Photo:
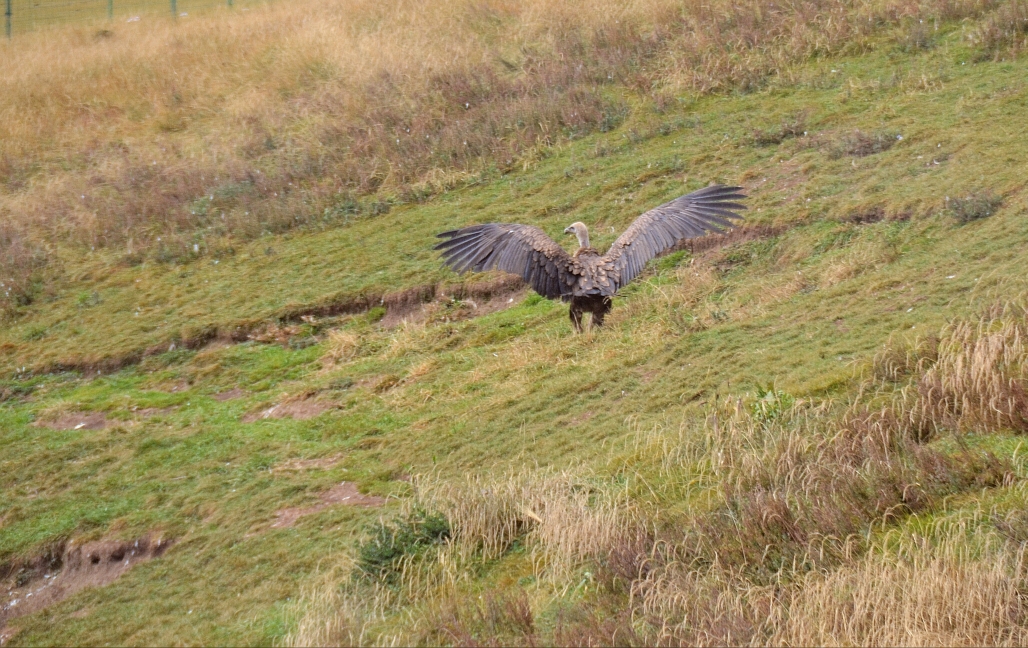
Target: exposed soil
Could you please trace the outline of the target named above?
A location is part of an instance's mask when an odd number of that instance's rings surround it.
[[[480,316],[506,309],[521,301],[527,290],[523,281],[515,275],[503,275],[494,280],[459,286],[448,289],[434,286],[420,287],[388,296],[383,302],[387,312],[380,322],[382,326],[390,328],[406,322],[420,323],[435,320],[457,321]]]
[[[11,400],[26,401],[35,389],[35,385],[7,385],[5,386],[0,386],[0,403]]]
[[[173,384],[168,387],[166,391],[170,393],[178,393],[183,392],[189,390],[190,386],[189,382],[182,381]]]
[[[268,318],[240,322],[229,326],[208,328],[143,349],[138,349],[116,357],[55,363],[35,369],[41,373],[76,371],[87,373],[109,373],[140,362],[147,357],[178,349],[200,349],[213,345],[224,345],[252,340],[274,342],[290,345],[301,329],[298,324],[315,322],[319,318],[363,313],[382,305],[387,311],[380,323],[388,328],[406,321],[452,321],[476,317],[507,308],[519,301],[527,289],[522,279],[516,275],[501,274],[492,280],[454,285],[423,285],[392,293],[337,295],[320,304],[287,308]],[[779,235],[784,229],[764,225],[744,225],[721,235],[713,234],[683,242],[668,252],[688,250],[695,254],[737,243]],[[189,389],[188,382],[171,385],[166,391],[177,392]]]
[[[337,454],[332,456],[310,459],[290,459],[272,468],[272,472],[301,472],[311,470],[322,470],[330,468],[340,463],[345,459],[346,455],[342,454]]]
[[[311,506],[288,508],[276,511],[276,519],[270,528],[290,528],[302,517],[320,512],[336,504],[366,508],[381,506],[386,502],[385,498],[360,493],[355,483],[344,481],[320,495],[320,502]]]
[[[678,244],[670,252],[684,250],[688,250],[694,255],[698,255],[708,251],[720,249],[726,246],[774,237],[784,232],[785,228],[775,227],[764,225],[744,225],[733,229],[723,234],[711,234],[699,238],[686,240]]]
[[[152,408],[144,408],[132,410],[134,415],[141,418],[150,418],[156,416],[164,416],[173,413],[176,409],[175,407],[157,408],[150,407]]]
[[[247,392],[239,388],[234,388],[226,391],[214,394],[212,397],[215,401],[222,402],[242,398],[246,396]]]
[[[573,417],[570,422],[571,426],[575,426],[588,421],[594,416],[594,412],[590,411],[586,411]]]
[[[844,222],[853,223],[859,225],[864,225],[873,224],[885,220],[893,222],[899,222],[908,221],[912,217],[913,213],[910,209],[905,209],[898,211],[890,212],[880,205],[867,206],[859,207],[849,212],[846,216],[841,219]]]
[[[104,540],[63,547],[31,560],[15,564],[10,563],[0,566],[0,645],[10,639],[18,630],[7,626],[10,620],[36,612],[61,601],[83,589],[108,585],[137,564],[160,556],[172,544],[171,540],[151,537],[147,535],[133,541],[118,541]]]
[[[265,409],[254,411],[243,416],[242,421],[246,423],[251,423],[259,420],[291,418],[297,420],[305,420],[313,418],[337,406],[332,403],[310,399],[304,400],[289,400]]]
[[[39,427],[45,427],[54,430],[101,430],[107,427],[109,423],[103,413],[95,412],[90,413],[82,412],[64,413],[54,420],[44,420],[38,421],[34,424]]]

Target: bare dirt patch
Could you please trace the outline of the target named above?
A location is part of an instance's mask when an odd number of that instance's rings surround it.
[[[247,392],[239,388],[234,388],[226,391],[217,393],[212,396],[213,399],[219,402],[223,402],[242,398],[246,396]]]
[[[21,385],[16,384],[12,385],[0,386],[0,403],[12,400],[18,400],[23,402],[29,398],[35,387],[31,385]]]
[[[71,430],[101,430],[107,427],[109,423],[106,417],[103,413],[95,412],[90,413],[84,412],[73,412],[59,415],[55,418],[51,419],[44,419],[36,422],[35,426],[64,431]]]
[[[337,454],[326,457],[307,459],[290,459],[272,468],[272,472],[301,472],[311,470],[322,470],[327,469],[339,464],[345,459],[346,455],[342,454]]]
[[[189,382],[185,381],[178,381],[171,383],[167,383],[157,386],[156,390],[165,392],[166,393],[180,393],[189,390],[191,386]]]
[[[149,408],[134,408],[132,411],[136,417],[147,419],[157,416],[163,416],[168,415],[176,411],[176,407],[156,408],[151,407]]]
[[[379,324],[390,329],[403,323],[421,323],[433,321],[457,321],[481,316],[509,308],[522,300],[527,290],[524,281],[518,276],[505,274],[493,280],[450,287],[423,286],[385,296],[382,303],[386,308],[386,314]]]
[[[668,252],[687,250],[694,255],[699,255],[712,250],[717,250],[729,246],[774,237],[782,233],[785,228],[762,225],[744,225],[733,229],[723,234],[711,234],[701,237],[682,241]]]
[[[364,508],[381,506],[386,502],[385,498],[360,493],[355,483],[344,481],[328,490],[319,496],[320,502],[311,506],[287,508],[276,512],[276,519],[270,528],[290,528],[302,517],[320,512],[334,505],[343,505],[360,507]]]
[[[584,423],[588,421],[594,416],[594,412],[590,411],[586,411],[573,417],[570,422],[572,426],[575,426]]]
[[[18,630],[6,627],[9,620],[36,612],[61,601],[83,589],[108,585],[137,564],[158,557],[171,546],[172,541],[147,535],[132,541],[120,541],[104,540],[79,544],[72,544],[25,562],[0,566],[0,593],[4,599],[0,603],[0,642],[5,642]]]
[[[331,409],[335,409],[336,405],[329,402],[312,399],[288,400],[270,407],[251,412],[243,416],[242,421],[246,423],[252,423],[261,420],[290,418],[296,420],[307,420],[315,417]]]

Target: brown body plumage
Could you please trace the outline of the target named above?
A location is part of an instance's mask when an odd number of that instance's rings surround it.
[[[616,240],[607,253],[602,255],[589,245],[588,230],[584,224],[576,222],[564,230],[577,236],[580,248],[571,255],[538,228],[526,225],[494,223],[471,226],[438,234],[444,241],[437,245],[447,265],[459,273],[495,269],[518,274],[541,296],[571,302],[570,316],[575,329],[580,332],[583,312],[592,312],[592,325],[600,327],[617,291],[640,273],[648,261],[683,240],[721,231],[733,225],[732,220],[742,218],[736,212],[745,208],[736,201],[746,198],[737,187],[714,185],[680,197],[643,214]]]

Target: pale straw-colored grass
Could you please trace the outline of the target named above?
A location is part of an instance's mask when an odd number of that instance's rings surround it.
[[[866,646],[1018,646],[1028,641],[1028,608],[1023,597],[1028,587],[1024,547],[1008,545],[986,556],[975,556],[965,549],[965,539],[958,536],[933,547],[924,545],[901,552],[876,552],[853,564],[844,566],[828,574],[811,574],[789,598],[787,608],[769,643],[783,645]]]
[[[877,353],[872,364],[873,374],[879,379],[895,382],[910,377],[914,379],[900,391],[896,407],[908,424],[924,436],[946,431],[986,433],[1001,430],[1028,431],[1028,320],[1024,306],[1015,302],[992,306],[977,318],[958,320],[945,325],[939,333],[905,344],[890,341]]]

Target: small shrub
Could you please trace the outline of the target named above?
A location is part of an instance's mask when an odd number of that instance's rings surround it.
[[[1006,51],[1014,56],[1028,47],[1028,0],[1008,0],[985,18],[971,35],[972,41],[981,48],[979,55],[975,57],[978,62],[1000,59]]]
[[[790,120],[783,121],[779,128],[767,130],[756,129],[753,134],[752,140],[755,145],[763,147],[777,145],[788,139],[802,136],[806,134],[806,114],[798,114]]]
[[[442,542],[451,537],[451,531],[449,523],[445,516],[418,509],[405,516],[398,518],[391,522],[380,522],[372,529],[370,538],[359,546],[355,575],[359,577],[368,577],[388,581],[395,580],[401,567],[401,562],[404,557],[416,555],[429,546]]]
[[[968,195],[966,198],[953,198],[948,201],[948,211],[959,223],[967,223],[992,216],[1002,203],[1003,199],[987,191]]]
[[[36,242],[32,241],[25,230],[15,227],[5,215],[0,215],[0,316],[12,313],[20,306],[26,306],[34,302],[42,291],[42,273],[49,262],[49,254]]]
[[[773,385],[768,385],[767,388],[757,386],[757,400],[751,404],[751,413],[756,420],[763,425],[767,425],[779,420],[795,405],[795,398],[787,393],[775,389]]]
[[[384,200],[377,200],[370,203],[367,208],[368,213],[372,216],[383,215],[389,213],[391,206],[391,202]]]
[[[896,142],[901,140],[901,135],[887,132],[865,133],[857,129],[854,133],[840,139],[829,151],[829,158],[838,159],[845,156],[864,157],[880,153],[890,149]]]
[[[360,214],[363,209],[360,204],[352,195],[348,193],[338,196],[336,202],[325,208],[323,212],[323,222],[341,222],[345,223],[349,222],[351,216]]]
[[[910,53],[931,49],[935,44],[935,40],[932,27],[930,23],[923,20],[916,20],[909,23],[901,32],[898,42],[900,49],[905,52]]]
[[[91,308],[99,305],[102,303],[102,299],[100,295],[96,290],[91,292],[81,292],[77,297],[77,306],[80,308]]]
[[[44,338],[48,332],[48,328],[44,325],[33,325],[28,328],[24,335],[24,339],[27,341],[35,341]]]

